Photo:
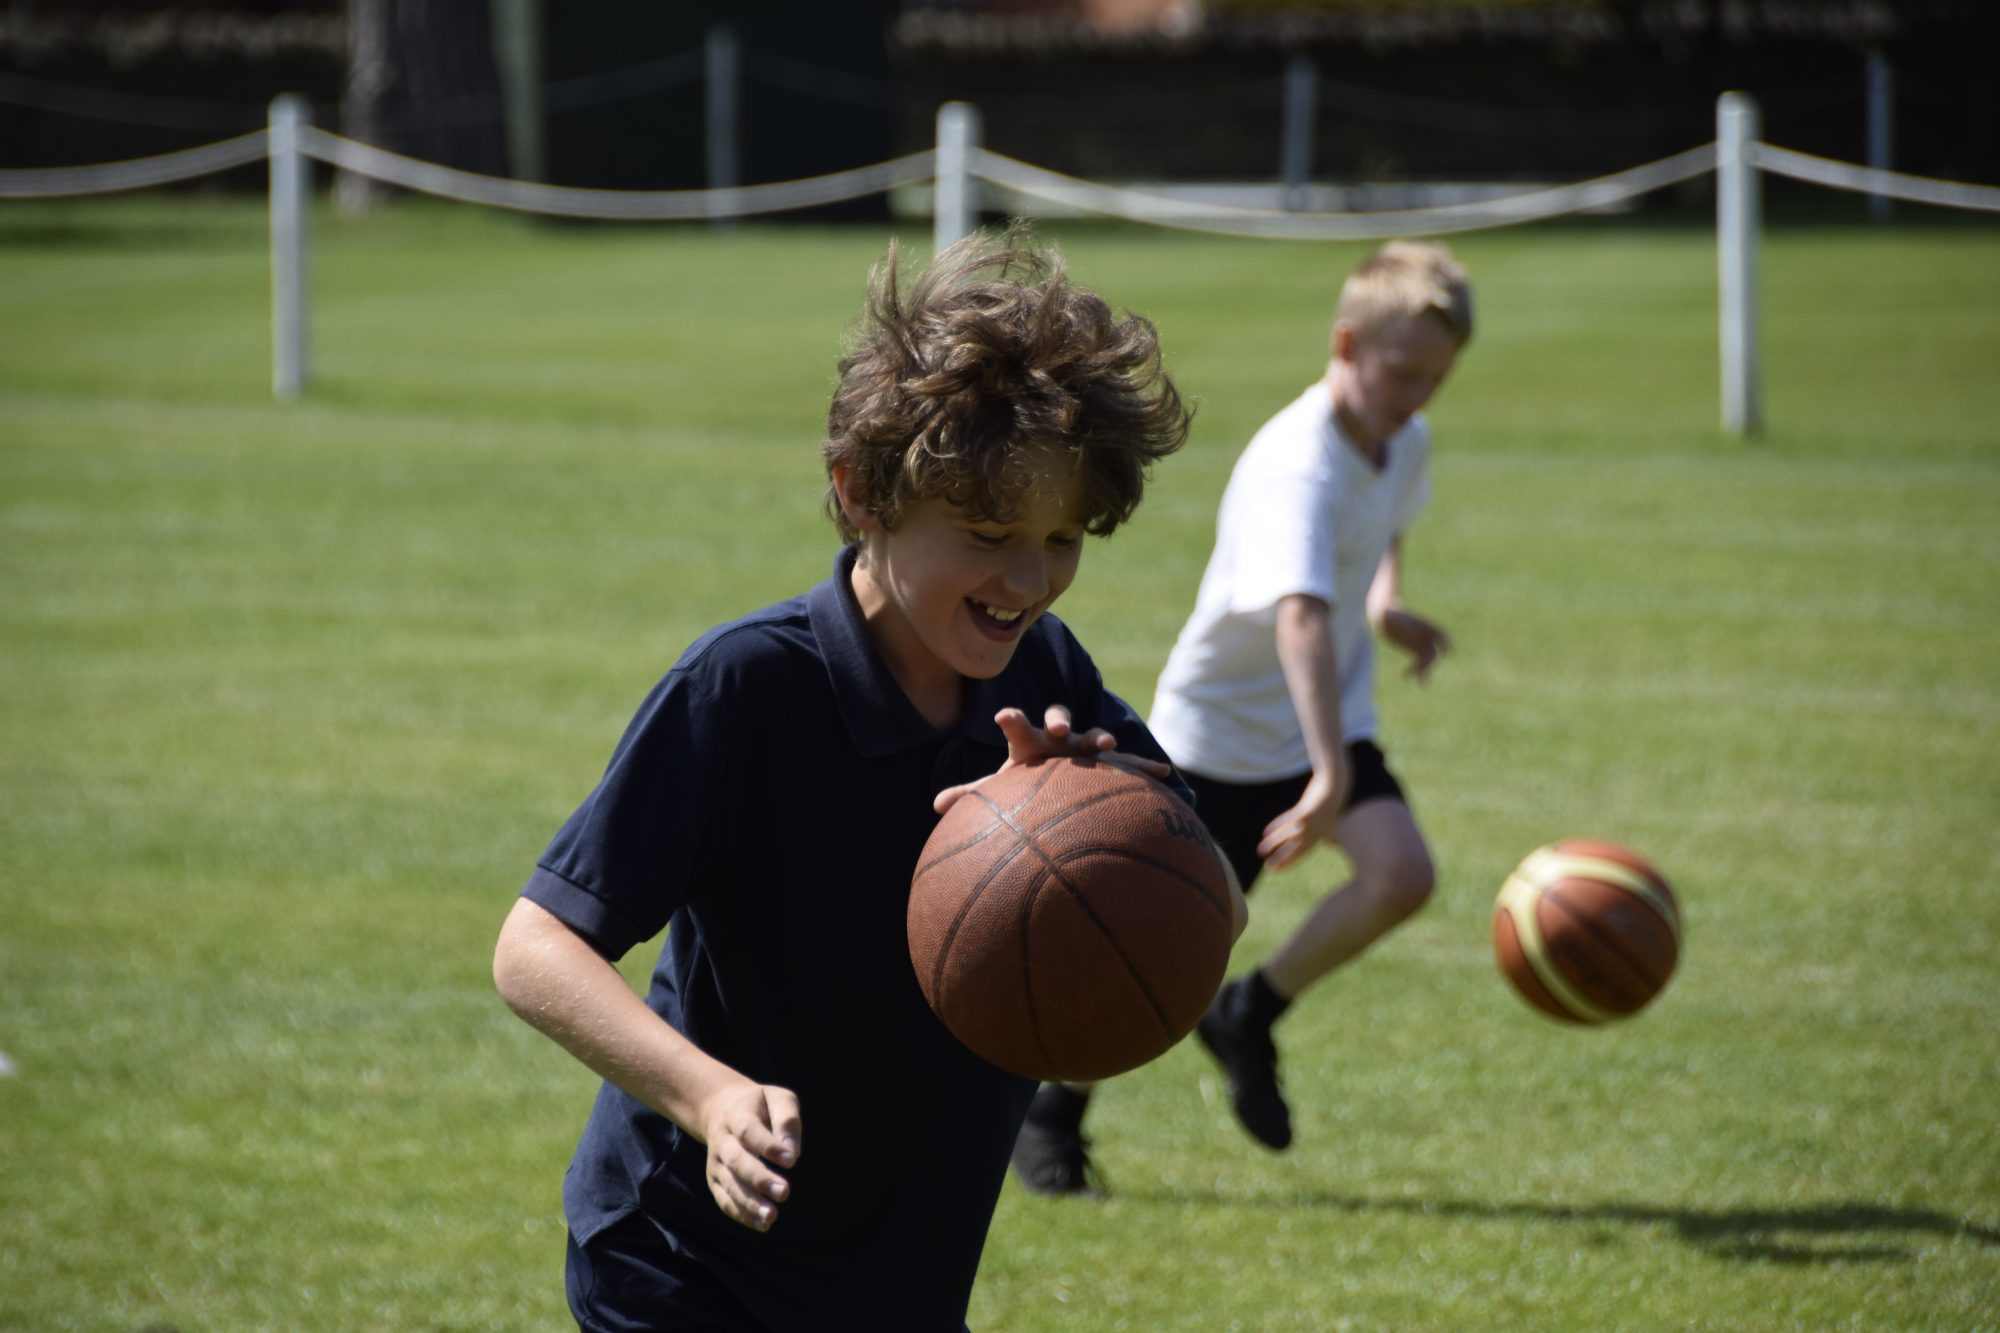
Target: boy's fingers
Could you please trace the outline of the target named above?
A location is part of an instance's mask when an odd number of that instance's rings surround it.
[[[723,1212],[733,1220],[759,1231],[766,1230],[777,1217],[776,1203],[758,1192],[742,1178],[729,1151],[711,1152],[708,1176],[712,1195]]]
[[[767,1230],[776,1220],[777,1206],[772,1202],[752,1194],[733,1178],[725,1176],[725,1183],[717,1192],[718,1199],[727,1214],[737,1221],[758,1231]]]
[[[789,1194],[789,1182],[770,1167],[753,1142],[747,1138],[727,1143],[717,1155],[727,1175],[737,1182],[750,1198],[780,1202]]]
[[[782,1177],[771,1170],[772,1166],[789,1167],[796,1158],[796,1148],[787,1146],[787,1140],[762,1125],[747,1130],[742,1137],[740,1155],[726,1155],[732,1169],[759,1191],[774,1199],[782,1199],[788,1190]]]
[[[1172,777],[1172,765],[1142,756],[1129,754],[1110,749],[1106,749],[1096,755],[1096,761],[1137,772],[1162,780]]]
[[[1042,727],[1036,727],[1021,709],[1009,706],[996,713],[994,719],[1008,745],[1007,766],[1031,763],[1051,756],[1080,755],[1106,760],[1159,779],[1171,776],[1171,766],[1151,759],[1116,754],[1117,737],[1105,728],[1093,728],[1078,735],[1068,708],[1058,704],[1046,708]],[[986,778],[949,788],[939,792],[933,801],[933,810],[941,816]]]
[[[1022,709],[1012,707],[1001,709],[995,716],[994,720],[1010,743],[1030,741],[1037,734],[1037,729]]]
[[[772,1087],[766,1089],[766,1103],[776,1144],[772,1153],[765,1155],[781,1166],[792,1166],[798,1159],[802,1146],[801,1117],[798,1099],[789,1089]]]
[[[1298,837],[1303,830],[1303,819],[1288,811],[1271,822],[1266,828],[1257,846],[1258,855],[1268,861],[1273,861],[1281,848]]]
[[[1013,763],[1026,763],[1049,752],[1044,729],[1036,727],[1022,710],[1012,707],[1001,710],[994,718],[1000,728],[1008,746],[1008,762]]]

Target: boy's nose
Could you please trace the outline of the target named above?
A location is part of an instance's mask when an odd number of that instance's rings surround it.
[[[1003,583],[1010,596],[1018,598],[1023,609],[1029,603],[1040,601],[1046,594],[1051,584],[1046,554],[1038,550],[1020,552],[1016,559],[1009,562],[1004,574]]]

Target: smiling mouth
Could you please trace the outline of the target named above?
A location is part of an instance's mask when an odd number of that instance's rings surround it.
[[[1011,638],[1025,626],[1027,614],[1024,610],[1001,608],[967,598],[967,605],[971,610],[975,623],[988,633],[1001,638]]]

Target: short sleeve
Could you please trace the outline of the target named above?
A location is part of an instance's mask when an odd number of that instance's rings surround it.
[[[566,822],[545,851],[522,894],[550,912],[611,959],[657,934],[687,899],[696,863],[725,777],[726,750],[712,733],[719,710],[699,679],[678,668],[655,686],[627,729],[597,787]]]
[[[1321,467],[1290,461],[1279,467],[1260,460],[1233,478],[1226,503],[1231,551],[1231,611],[1245,615],[1270,609],[1286,596],[1303,593],[1333,602],[1335,585],[1335,542],[1330,521],[1329,478]]]

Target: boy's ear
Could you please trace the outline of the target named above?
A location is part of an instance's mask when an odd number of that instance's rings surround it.
[[[834,464],[831,470],[831,480],[843,512],[850,524],[863,533],[882,530],[882,526],[873,509],[872,498],[853,469],[848,464]]]
[[[1358,343],[1354,328],[1345,318],[1335,321],[1332,333],[1330,351],[1335,359],[1350,363],[1354,358]]]

